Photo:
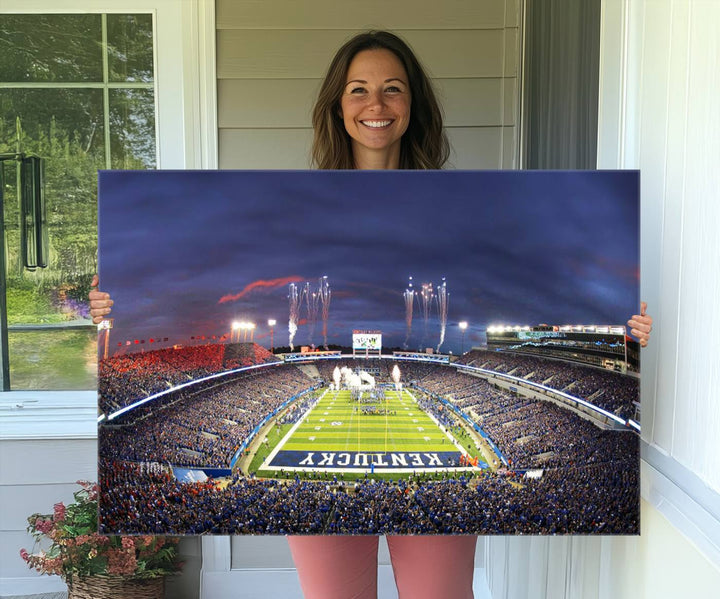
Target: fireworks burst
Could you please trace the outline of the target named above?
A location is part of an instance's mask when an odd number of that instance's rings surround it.
[[[446,326],[447,322],[448,304],[449,295],[446,284],[445,278],[443,276],[442,284],[437,287],[436,302],[437,303],[438,315],[440,323],[440,339],[436,350],[438,353],[445,339]]]
[[[412,326],[413,309],[414,299],[414,291],[412,287],[412,277],[410,277],[408,287],[403,295],[405,303],[406,317],[406,336],[404,344],[404,349],[408,349],[408,342],[411,334]]]
[[[424,329],[422,342],[422,346],[424,348],[427,337],[428,326],[432,302],[434,295],[433,287],[432,283],[424,283],[422,286],[422,290],[420,293],[420,301],[423,315],[424,325]]]
[[[313,346],[313,338],[318,314],[319,306],[319,298],[318,293],[312,291],[309,282],[304,285],[301,301],[304,299],[306,304],[308,324],[309,326],[308,345]]]
[[[298,328],[299,312],[300,303],[297,286],[293,282],[289,286],[289,293],[288,297],[289,301],[289,321],[288,325],[289,335],[289,341],[290,351],[294,350],[293,340]]]
[[[320,280],[318,293],[321,307],[322,307],[322,319],[323,327],[322,331],[324,342],[324,347],[326,351],[328,349],[327,338],[327,325],[329,314],[329,309],[331,297],[331,291],[327,276],[323,276]]]

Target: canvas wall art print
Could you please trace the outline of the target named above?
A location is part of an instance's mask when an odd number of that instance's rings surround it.
[[[99,331],[99,419],[100,530],[111,534],[639,534],[639,348],[624,325],[639,306],[639,175],[637,171],[578,172],[440,171],[411,172],[289,171],[100,172],[100,289],[111,293],[114,309]]]

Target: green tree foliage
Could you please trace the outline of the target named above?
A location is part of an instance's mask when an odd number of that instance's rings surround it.
[[[0,20],[0,55],[4,58],[0,62],[0,81],[13,82],[79,82],[102,81],[102,55],[101,14],[67,14],[63,15],[47,14],[4,14]]]

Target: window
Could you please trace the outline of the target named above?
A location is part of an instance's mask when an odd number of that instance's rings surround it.
[[[92,275],[97,271],[97,169],[143,169],[156,167],[154,47],[153,14],[4,14],[0,23],[0,153],[3,157],[3,234],[7,304],[7,354],[2,357],[9,362],[9,384],[11,389],[91,389],[96,387],[96,328],[90,323],[86,299]],[[28,269],[24,266],[21,253],[21,222],[18,197],[15,155],[36,155],[44,159],[46,222],[49,247],[47,268]]]

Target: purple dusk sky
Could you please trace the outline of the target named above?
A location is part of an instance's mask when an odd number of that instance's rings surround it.
[[[639,307],[639,175],[637,171],[105,171],[100,173],[100,286],[114,298],[111,351],[126,340],[168,337],[170,342],[187,344],[191,336],[228,334],[233,319],[256,322],[255,341],[269,347],[268,318],[276,318],[275,347],[288,345],[288,284],[309,282],[315,291],[320,277],[327,275],[332,291],[328,321],[328,343],[350,345],[352,329],[382,329],[384,346],[402,346],[407,334],[404,292],[412,275],[416,291],[423,283],[439,284],[444,276],[449,294],[445,343],[440,350],[459,352],[461,340],[458,322],[466,320],[465,349],[483,342],[485,327],[491,324],[623,324]],[[426,328],[421,303],[416,299],[408,348],[437,347],[440,335],[438,312],[433,304]],[[320,321],[312,334],[303,305],[295,345],[323,343]]]

